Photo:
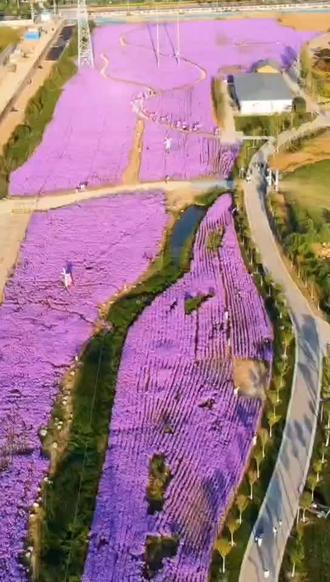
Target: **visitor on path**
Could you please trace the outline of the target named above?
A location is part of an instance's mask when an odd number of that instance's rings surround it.
[[[67,263],[66,267],[65,268],[64,267],[62,272],[63,282],[65,288],[67,291],[72,284],[73,284],[72,265],[71,263]]]
[[[168,153],[170,152],[172,143],[172,138],[168,137],[166,137],[164,141],[165,148],[165,152]]]

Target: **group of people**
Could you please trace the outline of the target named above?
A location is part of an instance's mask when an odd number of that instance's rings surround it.
[[[141,115],[145,118],[156,123],[167,125],[170,128],[187,132],[195,132],[202,129],[202,124],[198,121],[191,123],[178,119],[173,119],[172,114],[163,114],[152,111],[147,111],[144,107],[144,103],[145,99],[155,96],[155,92],[149,88],[145,92],[137,94],[131,101],[132,109],[134,113]],[[219,134],[219,128],[215,128],[214,131],[215,136]]]

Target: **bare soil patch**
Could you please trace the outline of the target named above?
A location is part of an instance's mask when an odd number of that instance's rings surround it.
[[[239,389],[239,393],[248,397],[257,398],[265,401],[267,387],[269,382],[269,369],[266,362],[258,360],[248,360],[233,358],[233,376],[235,387]]]
[[[330,27],[330,14],[326,13],[305,13],[295,13],[281,14],[278,18],[279,23],[283,25],[294,29],[298,31],[306,31],[327,32]]]

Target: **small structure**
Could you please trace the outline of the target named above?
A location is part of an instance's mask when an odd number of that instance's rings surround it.
[[[264,59],[259,61],[253,66],[252,71],[257,73],[266,74],[273,74],[280,73],[281,71],[281,66],[277,61],[270,59]]]
[[[249,73],[234,76],[233,80],[235,96],[242,115],[269,115],[291,111],[293,103],[293,97],[288,87],[281,74],[277,73],[262,74],[258,73]]]

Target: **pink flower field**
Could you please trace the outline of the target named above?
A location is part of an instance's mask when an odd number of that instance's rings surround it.
[[[158,68],[156,56],[156,29],[154,24],[114,25],[97,28],[93,35],[96,69],[80,71],[67,85],[56,108],[54,118],[47,128],[42,142],[30,159],[13,173],[10,182],[11,195],[34,195],[73,189],[82,182],[87,182],[90,187],[119,184],[128,165],[133,145],[136,123],[139,115],[146,121],[141,158],[140,181],[162,180],[166,177],[184,179],[211,176],[226,177],[227,164],[222,161],[222,152],[230,152],[233,160],[237,154],[238,146],[230,148],[214,135],[215,125],[210,91],[212,78],[230,66],[237,66],[248,71],[254,63],[262,58],[275,58],[287,68],[303,46],[314,34],[297,32],[270,20],[234,20],[223,21],[182,22],[181,27],[181,57],[179,63],[175,55],[176,45],[176,24],[161,24],[160,29],[160,59]],[[163,147],[165,138],[172,139],[173,155],[168,155]],[[188,125],[185,135],[176,123]]]
[[[272,329],[263,304],[241,257],[231,212],[231,197],[225,194],[211,207],[202,223],[196,238],[190,272],[154,300],[130,329],[123,351],[110,430],[109,444],[95,512],[83,582],[116,582],[145,580],[144,560],[148,536],[170,536],[178,540],[176,555],[166,560],[153,579],[164,582],[203,582],[207,579],[216,532],[244,472],[260,417],[261,401],[234,394],[233,363],[234,358],[272,362]],[[150,463],[154,455],[163,455],[171,477],[165,496],[163,508],[151,512],[148,506],[147,493]],[[207,245],[209,234],[220,229],[224,231],[221,248],[211,252]],[[188,315],[185,311],[185,301],[198,295],[209,297],[200,307]]]
[[[49,461],[42,455],[39,431],[47,426],[62,377],[93,333],[100,305],[109,300],[126,286],[134,284],[144,272],[159,250],[167,222],[163,193],[159,192],[124,195],[87,202],[80,205],[34,215],[21,250],[16,272],[6,287],[4,303],[0,307],[0,506],[1,525],[0,546],[0,582],[19,582],[26,578],[20,567],[20,558],[26,542],[29,511],[37,498],[42,478],[48,471]],[[69,262],[74,284],[66,291],[61,280],[61,271]]]

